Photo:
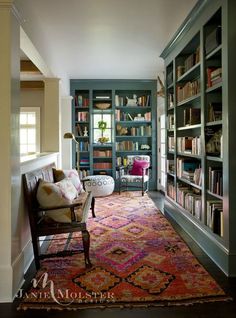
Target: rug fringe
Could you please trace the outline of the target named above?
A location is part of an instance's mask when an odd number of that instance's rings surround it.
[[[217,298],[201,299],[194,299],[182,301],[167,301],[156,303],[133,303],[125,304],[115,303],[107,305],[89,304],[91,305],[83,304],[78,304],[67,306],[61,306],[54,304],[47,305],[43,304],[42,305],[38,304],[27,304],[21,303],[17,308],[18,311],[22,310],[25,311],[31,309],[37,309],[49,311],[52,310],[60,310],[58,311],[66,310],[73,311],[85,309],[101,309],[101,310],[113,308],[128,309],[139,308],[141,309],[153,307],[157,307],[186,306],[191,306],[197,304],[209,303],[218,302],[228,302],[233,301],[233,297],[222,297]]]

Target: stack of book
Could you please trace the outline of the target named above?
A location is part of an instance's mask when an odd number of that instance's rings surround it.
[[[221,82],[222,82],[222,69],[221,67],[217,68],[208,67],[207,70],[207,86],[208,88],[213,86]]]

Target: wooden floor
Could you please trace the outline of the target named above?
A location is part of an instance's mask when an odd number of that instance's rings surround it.
[[[176,223],[167,216],[167,217],[181,237],[184,239],[194,254],[198,259],[226,292],[226,293],[234,298],[234,301],[230,302],[224,302],[204,304],[200,304],[189,306],[184,306],[136,309],[107,309],[103,310],[97,309],[73,311],[49,311],[37,310],[17,311],[18,300],[11,304],[0,304],[0,318],[15,318],[19,317],[32,318],[55,317],[72,318],[76,317],[83,318],[117,318],[122,316],[122,318],[129,318],[133,317],[138,318],[144,317],[149,318],[155,317],[162,318],[208,318],[212,317],[217,318],[231,318],[236,317],[236,278],[227,278],[197,245],[192,240]],[[154,192],[149,192],[149,196],[152,198],[159,209],[163,211],[163,197],[160,193],[152,191]],[[34,273],[34,268],[32,265],[26,277],[26,280],[29,284],[31,278]]]

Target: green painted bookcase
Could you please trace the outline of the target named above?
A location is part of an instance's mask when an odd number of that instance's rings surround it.
[[[118,175],[117,170],[117,166],[126,164],[127,155],[144,154],[150,155],[151,159],[151,170],[150,189],[156,190],[157,184],[157,176],[156,167],[157,131],[156,127],[157,117],[156,109],[157,107],[156,92],[157,84],[155,80],[86,80],[72,79],[70,82],[70,92],[73,97],[72,104],[72,122],[73,132],[78,142],[79,154],[79,169],[81,177],[88,175],[103,174],[111,175],[116,180]],[[76,167],[78,152],[73,144],[73,159],[72,166]],[[105,137],[109,140],[104,143],[99,142],[99,137]],[[105,130],[100,130],[99,122],[105,123]]]
[[[222,0],[207,1],[199,1],[160,56],[165,59],[166,113],[167,126],[166,149],[166,190],[165,211],[171,215],[207,253],[226,274],[232,276],[236,275],[236,233],[235,229],[236,219],[236,202],[235,198],[236,178],[235,154],[236,146],[234,138],[236,108],[235,79],[236,69],[235,65],[236,47],[236,26],[235,22],[236,0]]]

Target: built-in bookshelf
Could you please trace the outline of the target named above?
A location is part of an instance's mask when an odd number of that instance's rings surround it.
[[[156,86],[156,80],[150,80],[71,80],[71,94],[74,98],[72,104],[72,124],[76,138],[79,143],[80,171],[81,176],[100,174],[107,174],[112,176],[117,180],[117,169],[119,165],[126,165],[128,155],[145,154],[150,155],[152,171],[150,185],[150,189],[156,189]],[[73,166],[76,167],[76,152],[74,146],[73,153]],[[102,122],[107,124],[105,130],[101,131],[99,124]],[[100,137],[104,137],[108,140],[102,144],[99,140]]]
[[[230,161],[234,159],[229,156],[230,148],[229,123],[232,119],[230,113],[235,106],[232,97],[234,93],[229,87],[230,83],[234,79],[229,77],[231,67],[227,53],[230,45],[228,39],[232,35],[226,23],[234,22],[230,9],[235,8],[235,3],[228,1],[215,1],[214,5],[209,1],[199,1],[186,23],[173,39],[161,55],[165,59],[166,79],[166,121],[167,125],[166,144],[166,191],[165,210],[173,216],[176,220],[209,254],[224,271],[231,275],[236,273],[229,264],[230,244],[230,238],[236,245],[236,238],[231,229],[231,221],[236,219],[229,207],[233,198],[229,184],[236,181],[232,174],[236,172]],[[235,44],[233,53],[236,53]],[[229,166],[233,167],[230,172]],[[232,258],[236,265],[236,260]]]

